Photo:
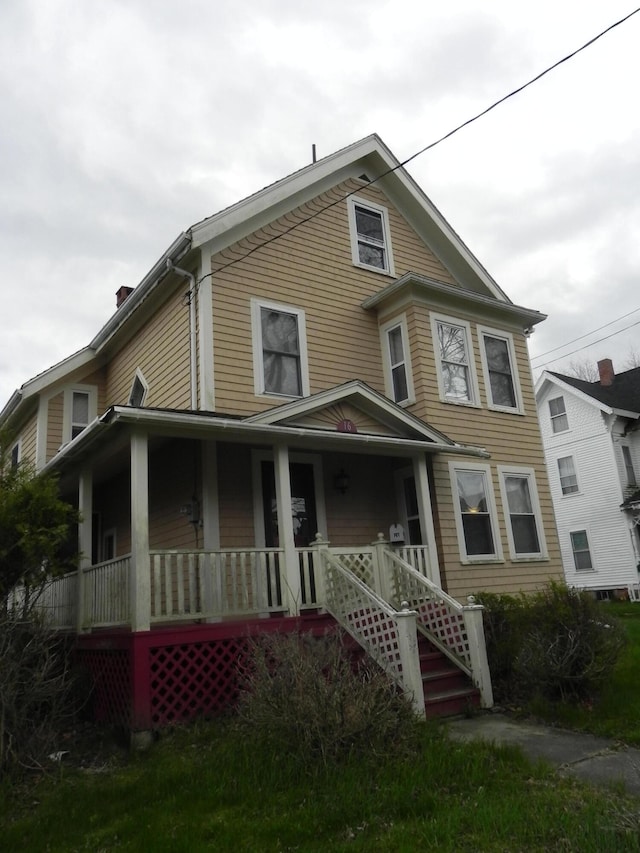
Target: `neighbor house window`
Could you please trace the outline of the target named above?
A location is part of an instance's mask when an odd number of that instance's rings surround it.
[[[512,559],[526,557],[543,557],[545,552],[542,523],[534,471],[527,468],[498,466],[503,503],[508,522],[507,532]]]
[[[481,341],[481,354],[487,393],[488,403],[491,408],[510,411],[517,411],[521,409],[518,378],[515,367],[516,363],[512,336],[507,333],[500,333],[485,329],[479,329]]]
[[[414,398],[409,356],[408,335],[405,317],[386,324],[381,328],[382,342],[384,357],[385,380],[387,395],[397,403],[405,403]]]
[[[456,523],[461,554],[463,558],[476,559],[495,559],[501,556],[496,521],[495,503],[488,466],[483,466],[470,464],[462,466],[450,462],[450,473],[456,513]]]
[[[558,397],[549,400],[549,406],[552,429],[553,433],[556,433],[567,430],[569,428],[564,399],[563,397]]]
[[[589,546],[588,538],[586,530],[579,530],[570,532],[571,545],[576,571],[585,571],[592,570],[593,566]]]
[[[255,388],[257,394],[269,394],[293,397],[307,396],[309,392],[306,346],[306,337],[304,312],[295,308],[252,300],[252,310]]]
[[[441,394],[442,398],[449,402],[468,403],[477,404],[478,396],[469,323],[434,317],[432,321],[432,326]]]
[[[352,247],[352,259],[354,264],[387,273],[393,274],[393,263],[387,210],[383,207],[370,202],[353,197],[348,198],[350,230]]]
[[[143,404],[148,390],[148,386],[141,371],[137,369],[132,385],[128,401],[128,405],[135,407],[141,407]]]
[[[577,493],[579,489],[573,456],[568,456],[557,459],[562,495]]]
[[[626,484],[629,486],[636,486],[637,482],[630,449],[627,445],[622,445],[622,453],[626,476]]]

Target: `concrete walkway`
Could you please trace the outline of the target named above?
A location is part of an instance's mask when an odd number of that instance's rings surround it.
[[[449,736],[453,739],[463,741],[479,739],[498,745],[514,745],[520,747],[525,755],[532,761],[542,760],[552,766],[562,775],[569,776],[597,785],[613,785],[621,782],[629,793],[640,795],[640,749],[628,747],[615,741],[580,733],[528,722],[522,722],[496,712],[486,712],[470,718],[454,720],[448,723]]]

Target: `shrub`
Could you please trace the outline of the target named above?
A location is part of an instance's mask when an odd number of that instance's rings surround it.
[[[619,624],[604,614],[602,608],[587,591],[570,588],[562,584],[553,583],[532,596],[505,596],[480,593],[476,599],[485,606],[485,630],[487,649],[496,697],[499,701],[527,702],[537,697],[552,701],[564,701],[593,699],[610,676],[624,646],[625,636]]]
[[[5,610],[0,617],[0,776],[22,767],[40,767],[48,754],[55,748],[58,735],[74,715],[78,702],[75,679],[71,673],[69,640],[36,620],[25,621],[14,612]]]
[[[265,635],[252,643],[247,662],[239,709],[240,724],[280,753],[294,754],[304,761],[328,764],[359,753],[388,752],[391,744],[395,752],[412,745],[416,729],[415,718],[410,706],[376,665],[363,663],[354,668],[340,638],[334,635],[316,638],[308,634]]]

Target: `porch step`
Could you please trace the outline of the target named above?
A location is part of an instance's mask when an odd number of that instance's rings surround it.
[[[480,708],[480,693],[468,676],[453,663],[423,635],[419,635],[418,641],[420,662],[425,700],[425,711],[428,718],[455,716],[466,712],[471,708]]]

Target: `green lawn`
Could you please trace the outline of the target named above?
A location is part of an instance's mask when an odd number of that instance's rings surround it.
[[[584,730],[599,735],[618,739],[630,745],[640,746],[640,603],[609,602],[602,605],[603,617],[612,616],[621,621],[625,628],[629,641],[614,671],[612,679],[596,702],[584,706],[574,705],[535,706],[533,710],[543,718],[571,728]]]
[[[640,804],[613,793],[592,790],[577,783],[558,780],[547,768],[530,766],[517,750],[449,742],[435,726],[423,726],[414,756],[394,759],[392,743],[387,755],[316,772],[290,755],[272,756],[225,724],[213,723],[167,733],[147,754],[134,756],[100,774],[66,769],[58,778],[43,778],[0,791],[0,849],[8,851],[65,851],[139,851],[183,853],[202,851],[449,851],[569,851],[640,850]]]

